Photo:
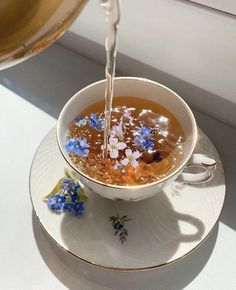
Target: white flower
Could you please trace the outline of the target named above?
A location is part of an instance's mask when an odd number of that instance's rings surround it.
[[[117,137],[122,141],[124,140],[123,123],[123,120],[121,117],[119,125],[113,126],[111,131],[111,135],[114,137],[118,136]]]
[[[135,159],[138,159],[142,154],[137,150],[133,152],[132,151],[131,149],[127,149],[125,150],[126,158],[122,160],[121,159],[121,164],[125,166],[129,164],[129,163],[135,168],[139,167],[138,166],[138,161]]]
[[[129,118],[131,114],[131,112],[132,111],[128,110],[123,113],[123,117],[125,117]]]
[[[110,156],[110,157],[115,159],[117,158],[119,154],[118,150],[122,150],[126,148],[127,145],[123,142],[119,142],[118,138],[116,138],[112,136],[109,139],[108,149]]]
[[[124,112],[123,117],[129,119],[129,123],[132,124],[134,118],[132,117],[131,116],[131,110],[128,110]]]

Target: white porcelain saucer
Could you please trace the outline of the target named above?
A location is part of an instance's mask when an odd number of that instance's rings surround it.
[[[30,179],[30,188],[32,203],[40,222],[47,233],[62,249],[84,261],[103,268],[126,271],[133,271],[153,269],[176,261],[190,253],[204,241],[218,221],[225,200],[225,181],[223,167],[219,156],[209,138],[200,130],[196,152],[206,154],[217,161],[217,169],[214,179],[206,184],[191,186],[176,182],[164,191],[149,199],[137,202],[116,202],[103,198],[96,194],[85,189],[88,199],[87,206],[83,215],[78,217],[68,213],[56,214],[51,212],[42,198],[49,193],[60,178],[64,176],[64,169],[67,165],[58,149],[56,141],[56,131],[53,127],[39,146],[32,164]],[[124,222],[124,227],[120,229],[119,221],[124,215],[130,220]],[[123,231],[126,240],[122,245],[119,239],[119,234]],[[116,224],[115,230],[110,217],[114,217]],[[114,234],[118,227],[118,235]],[[124,233],[127,229],[128,235]]]

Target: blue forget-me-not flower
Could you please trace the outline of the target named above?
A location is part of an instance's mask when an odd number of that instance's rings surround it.
[[[58,192],[55,194],[51,194],[47,201],[48,207],[53,211],[58,213],[65,212],[70,212],[76,215],[81,215],[83,212],[85,208],[84,203],[85,202],[81,200],[80,192],[78,190],[81,188],[79,183],[71,178],[65,178],[59,181],[60,186],[58,188]]]
[[[81,117],[75,121],[75,123],[78,127],[85,126],[87,123],[87,119],[85,117]]]
[[[88,139],[79,137],[75,139],[69,139],[67,142],[65,146],[65,148],[68,154],[69,153],[73,152],[77,155],[83,157],[87,157],[89,153],[89,149],[87,149],[91,146],[87,143],[87,140]]]
[[[95,129],[100,131],[101,130],[103,129],[103,118],[101,118],[101,114],[95,113],[91,113],[89,120],[90,126]]]
[[[141,126],[139,130],[137,132],[136,136],[134,140],[134,144],[138,147],[139,147],[146,151],[151,150],[153,149],[154,145],[152,134],[152,129],[144,126]]]
[[[66,199],[64,195],[56,194],[52,194],[48,199],[48,205],[50,209],[56,212],[61,212],[63,211],[63,207]]]

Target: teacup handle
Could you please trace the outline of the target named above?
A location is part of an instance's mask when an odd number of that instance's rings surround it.
[[[204,169],[204,171],[199,173],[192,173],[182,172],[180,176],[179,176],[177,180],[182,182],[184,183],[193,184],[197,184],[204,183],[212,179],[213,178],[216,167],[216,162],[215,160],[210,158],[205,155],[201,154],[193,154],[186,167],[185,168],[195,167],[199,167]]]

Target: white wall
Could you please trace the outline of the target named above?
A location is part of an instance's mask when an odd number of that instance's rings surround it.
[[[204,110],[232,124],[234,120],[235,113],[229,104],[236,104],[236,18],[199,7],[190,3],[176,0],[123,0],[121,20],[118,45],[120,53],[130,57],[151,67],[168,76],[176,78],[203,90],[213,95],[219,96],[229,101],[228,106],[231,110],[225,113],[223,109],[219,107],[219,113],[215,112],[218,108],[213,103],[213,111],[210,107],[214,99],[205,97],[200,98],[187,96],[191,103],[196,107]],[[80,16],[71,28],[70,31],[102,45],[104,44],[105,27],[103,14],[99,6],[99,0],[90,0]],[[97,51],[88,46],[88,48],[78,42],[73,48],[88,56],[96,57]],[[127,68],[127,64],[121,62],[118,67],[131,73],[132,69]],[[61,43],[65,44],[70,41],[69,37],[65,36]],[[191,96],[191,91],[185,93]],[[209,110],[204,107],[208,106]]]
[[[218,9],[232,14],[236,14],[236,1],[234,0],[200,0],[188,0],[194,2]]]

